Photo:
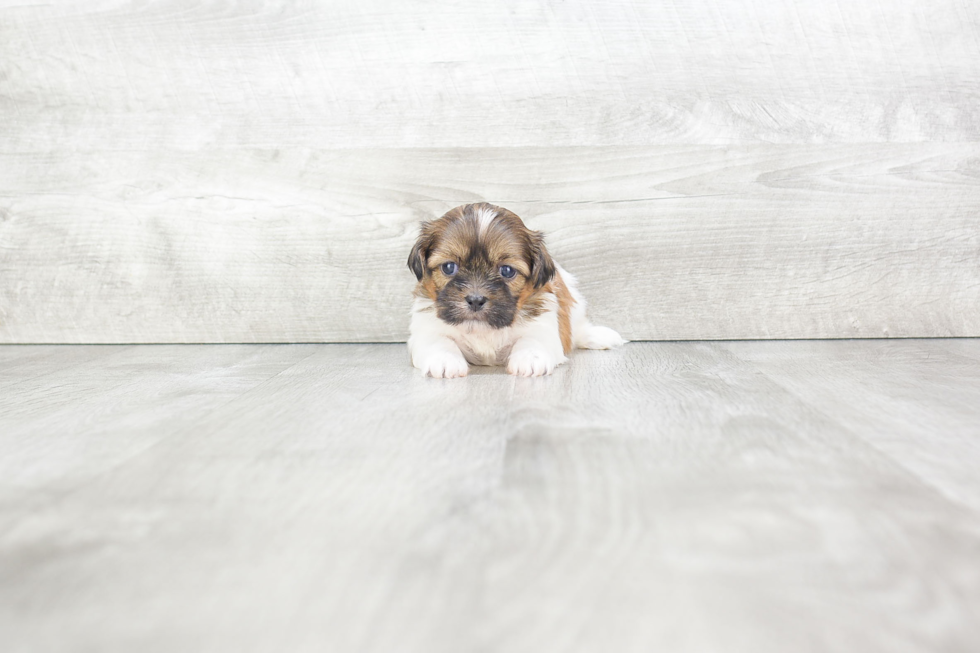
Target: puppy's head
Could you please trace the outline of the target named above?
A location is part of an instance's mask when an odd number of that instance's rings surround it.
[[[517,215],[505,209],[485,203],[462,205],[451,210],[439,219],[422,224],[421,233],[408,258],[408,265],[419,280],[417,294],[430,298],[435,302],[438,317],[449,324],[483,324],[493,328],[506,328],[520,318],[532,316],[541,310],[541,296],[556,273],[555,265],[545,247],[542,234],[528,229]]]

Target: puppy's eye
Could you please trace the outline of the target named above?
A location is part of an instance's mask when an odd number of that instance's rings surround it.
[[[499,270],[501,276],[508,279],[513,278],[516,274],[516,270],[508,265],[502,265]]]
[[[442,272],[448,276],[452,276],[457,272],[458,268],[457,264],[454,262],[446,262],[441,265]]]

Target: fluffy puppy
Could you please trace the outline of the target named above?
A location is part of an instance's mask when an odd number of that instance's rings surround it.
[[[604,350],[626,342],[612,329],[592,325],[585,316],[586,302],[577,289],[575,279],[552,260],[540,232],[529,230],[515,213],[490,204],[482,203],[456,207],[437,220],[422,223],[420,236],[409,254],[408,265],[418,279],[411,317],[409,347],[414,367],[435,378],[467,376],[469,365],[506,365],[508,373],[520,376],[538,376],[552,373],[574,347]]]

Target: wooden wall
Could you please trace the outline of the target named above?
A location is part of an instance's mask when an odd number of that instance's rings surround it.
[[[140,2],[0,2],[0,342],[201,342],[392,341],[405,339],[412,275],[404,264],[418,221],[470,200],[504,204],[547,233],[552,252],[580,279],[596,319],[635,339],[980,336],[980,4],[967,0],[861,2],[746,0],[474,3],[467,1],[240,2],[163,0]]]

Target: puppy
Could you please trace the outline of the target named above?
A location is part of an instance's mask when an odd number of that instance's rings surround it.
[[[586,302],[577,289],[575,279],[551,259],[540,232],[529,230],[515,213],[490,204],[482,203],[456,207],[437,220],[422,223],[420,236],[409,254],[408,265],[418,279],[411,316],[409,347],[414,367],[435,378],[467,376],[469,365],[506,365],[508,373],[519,376],[538,376],[552,373],[573,348],[606,349],[624,344],[624,340],[612,329],[592,325],[585,316]]]

